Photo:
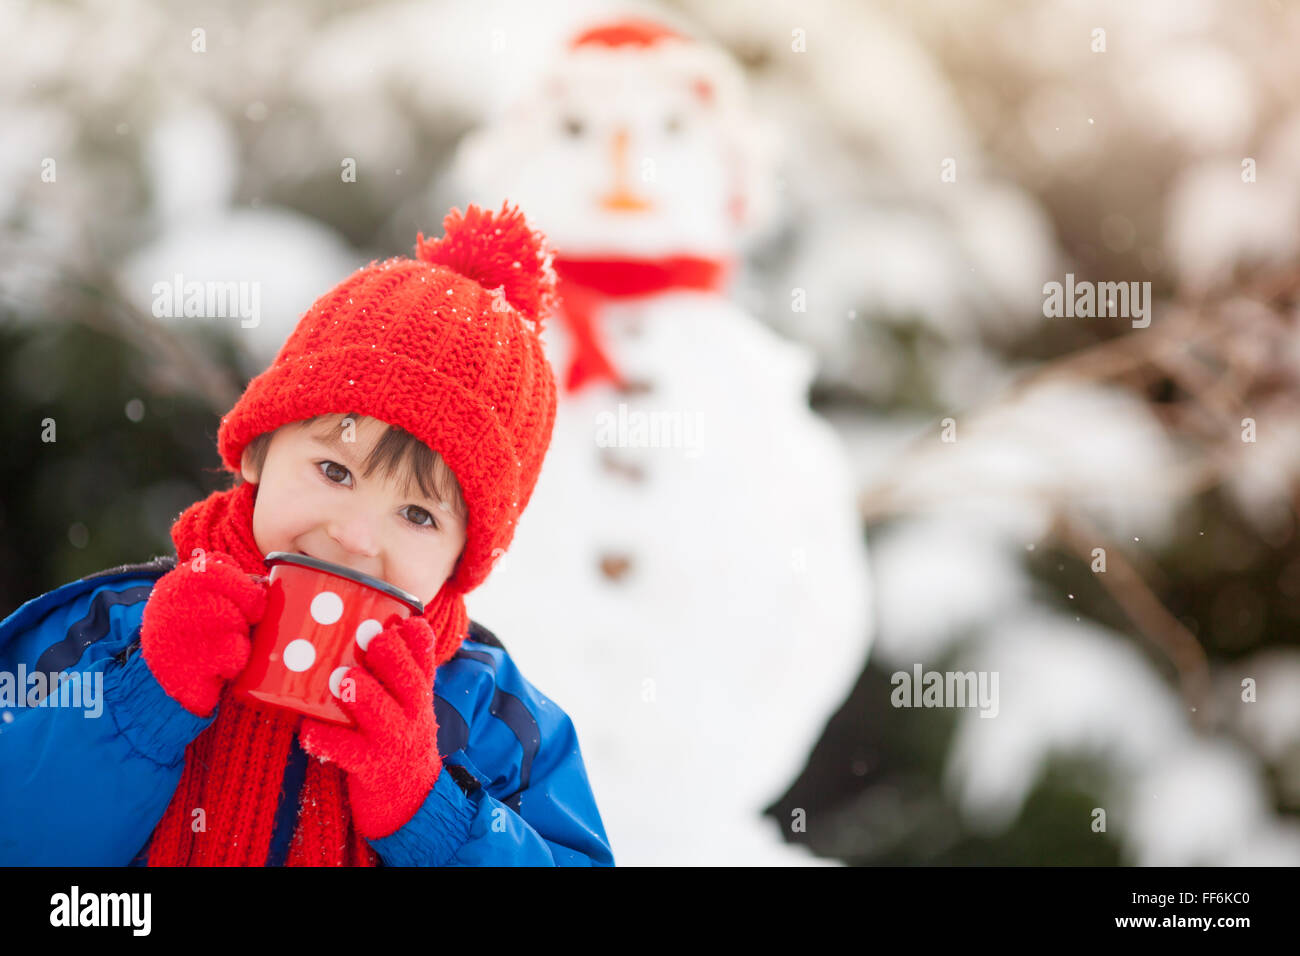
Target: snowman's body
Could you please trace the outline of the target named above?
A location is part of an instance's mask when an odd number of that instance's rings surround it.
[[[673,292],[607,306],[600,321],[610,354],[629,386],[619,390],[606,381],[561,397],[550,451],[511,548],[487,582],[466,598],[471,616],[505,637],[528,677],[574,719],[588,771],[617,858],[622,864],[771,864],[814,861],[803,848],[785,844],[775,822],[760,815],[796,778],[829,717],[848,694],[865,662],[870,643],[868,571],[846,463],[836,435],[807,406],[813,359],[803,347],[786,342],[717,293]],[[559,323],[545,330],[548,352],[562,382],[570,343]]]

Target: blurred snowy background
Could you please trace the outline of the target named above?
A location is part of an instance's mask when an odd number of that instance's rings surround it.
[[[6,454],[0,520],[0,614],[71,578],[171,550],[167,528],[181,508],[220,486],[216,423],[316,297],[366,261],[410,252],[416,231],[436,234],[447,206],[473,199],[457,154],[467,135],[509,114],[585,21],[636,12],[722,50],[740,67],[767,153],[730,298],[772,331],[816,356],[810,403],[847,446],[870,568],[874,645],[805,761],[771,796],[771,829],[820,858],[852,863],[1300,864],[1300,74],[1300,7],[1274,0],[890,0],[639,4],[504,2],[154,4],[141,1],[32,3],[0,2],[0,325]],[[153,286],[176,276],[256,284],[261,320],[155,317]],[[892,707],[893,674],[928,670],[997,672],[1000,710]],[[1118,317],[1046,317],[1044,285],[1074,281],[1151,283],[1149,325]],[[40,440],[46,419],[57,422],[57,443]]]

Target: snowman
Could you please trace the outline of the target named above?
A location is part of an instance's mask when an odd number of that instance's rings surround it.
[[[501,636],[531,680],[572,717],[613,851],[620,865],[779,865],[823,863],[780,831],[802,829],[803,818],[775,821],[761,812],[796,780],[827,721],[848,695],[865,663],[873,634],[865,543],[845,454],[833,429],[809,409],[808,392],[816,368],[810,350],[780,337],[728,298],[740,237],[764,212],[758,137],[746,120],[740,71],[720,53],[655,22],[624,20],[589,27],[572,38],[558,66],[519,104],[462,142],[451,176],[462,199],[516,202],[552,243],[563,304],[542,331],[560,391],[551,448],[514,540],[486,583],[466,598],[471,617]]]

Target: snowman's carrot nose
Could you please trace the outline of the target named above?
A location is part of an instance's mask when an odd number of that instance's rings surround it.
[[[600,205],[606,209],[622,212],[639,212],[649,210],[653,205],[651,201],[635,193],[628,182],[628,163],[627,158],[629,137],[626,129],[620,126],[614,134],[611,146],[614,181],[613,189],[600,198]]]

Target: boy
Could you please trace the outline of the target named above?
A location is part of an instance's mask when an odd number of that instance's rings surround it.
[[[312,305],[268,369],[253,380],[218,429],[218,447],[226,467],[243,481],[186,509],[171,528],[177,556],[99,573],[26,603],[0,625],[0,864],[147,865],[610,865],[614,863],[568,716],[521,677],[499,640],[467,616],[463,596],[482,582],[508,544],[537,479],[555,416],[555,384],[537,334],[555,290],[549,252],[519,213],[504,203],[500,213],[452,210],[441,241],[417,240],[415,260],[396,258],[360,269]],[[362,648],[362,666],[349,671],[355,693],[339,697],[357,727],[346,728],[243,701],[229,691],[250,656],[249,633],[266,608],[265,555],[274,550],[303,553],[382,578],[423,600],[424,616],[391,619]],[[99,714],[68,709],[56,680],[8,704],[1,675],[22,669],[101,689]],[[57,809],[71,796],[76,812]]]

